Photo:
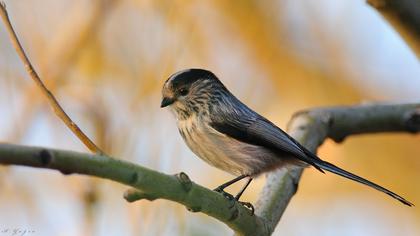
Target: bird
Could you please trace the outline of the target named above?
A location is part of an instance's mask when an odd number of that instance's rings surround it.
[[[162,95],[161,108],[170,107],[170,111],[174,114],[179,132],[188,147],[200,158],[212,166],[236,176],[235,178],[221,185],[214,190],[232,198],[233,196],[225,192],[225,188],[247,177],[246,183],[233,199],[254,210],[252,204],[239,201],[241,196],[253,179],[264,173],[283,167],[313,167],[322,173],[329,172],[371,187],[388,195],[408,206],[415,206],[399,195],[377,184],[343,169],[322,159],[310,151],[276,125],[244,104],[228,90],[215,74],[208,70],[196,68],[182,70],[171,75],[165,82],[162,89]]]

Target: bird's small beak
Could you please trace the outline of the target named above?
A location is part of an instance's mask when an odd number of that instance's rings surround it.
[[[161,105],[160,107],[162,108],[170,105],[174,103],[175,101],[175,99],[174,98],[164,97],[162,100]]]

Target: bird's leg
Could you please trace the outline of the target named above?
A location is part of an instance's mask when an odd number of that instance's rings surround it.
[[[249,178],[246,183],[238,193],[235,197],[235,199],[239,201],[239,200],[241,196],[245,190],[249,185],[253,179],[250,177]]]
[[[241,175],[237,177],[219,186],[215,189],[213,190],[217,192],[222,192],[225,188],[233,184],[246,177],[248,177],[248,175]]]
[[[233,199],[233,197],[232,195],[225,192],[224,189],[229,186],[233,184],[246,177],[248,177],[248,175],[241,175],[217,187],[214,191],[221,193],[225,196],[229,198],[229,199]]]
[[[249,209],[252,213],[252,216],[254,213],[254,208],[252,204],[248,202],[240,202],[239,200],[241,196],[247,187],[248,187],[252,180],[253,179],[248,176],[250,175],[241,175],[221,185],[215,189],[214,190],[214,191],[221,193],[226,197],[231,200],[235,200],[240,204]],[[246,183],[237,195],[234,197],[230,194],[225,192],[224,189],[229,186],[247,177],[249,177],[249,178]]]
[[[238,194],[235,196],[235,200],[239,201],[238,202],[239,203],[250,210],[251,210],[252,214],[253,215],[254,215],[254,211],[255,209],[253,205],[251,203],[247,202],[242,202],[240,201],[239,200],[241,196],[245,190],[249,185],[253,179],[250,176],[248,180]]]

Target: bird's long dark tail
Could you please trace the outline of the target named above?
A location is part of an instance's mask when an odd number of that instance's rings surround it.
[[[398,200],[404,204],[410,206],[414,206],[414,204],[413,204],[397,194],[368,180],[365,179],[349,172],[338,167],[332,164],[317,158],[314,162],[315,162],[316,165],[322,169],[338,175],[355,181],[364,184],[382,192],[387,194],[392,197]]]

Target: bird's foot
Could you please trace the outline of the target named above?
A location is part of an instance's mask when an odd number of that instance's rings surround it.
[[[221,192],[225,192],[224,191],[223,187],[222,189],[221,186],[218,187],[214,189],[213,190],[213,191],[221,193]]]
[[[217,188],[212,191],[214,191],[220,193],[225,197],[230,200],[236,199],[233,197],[234,196],[224,191],[223,188],[217,187]]]
[[[251,211],[251,215],[254,215],[255,209],[253,205],[252,204],[248,202],[244,202],[238,201],[239,204],[243,205],[243,206]]]
[[[230,200],[233,200],[237,202],[243,206],[251,211],[251,215],[254,215],[255,209],[253,205],[251,203],[247,202],[243,202],[239,201],[239,199],[240,195],[235,197],[232,195],[224,191],[224,189],[219,186],[220,187],[215,188],[213,191],[220,193],[225,197]]]

